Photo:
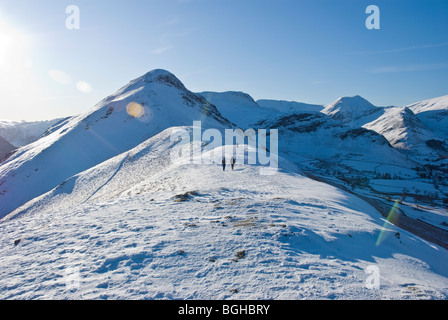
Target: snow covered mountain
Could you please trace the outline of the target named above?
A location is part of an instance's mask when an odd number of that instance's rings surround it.
[[[344,123],[348,123],[356,120],[361,117],[366,116],[375,112],[379,110],[379,108],[375,106],[365,99],[359,96],[355,96],[351,97],[342,97],[338,99],[334,102],[326,106],[321,112],[328,115],[334,119],[340,121]]]
[[[267,110],[262,108],[255,102],[251,96],[245,93],[229,91],[230,92],[204,92],[198,93],[201,95],[212,104],[216,106],[224,117],[237,124],[244,129],[249,128],[254,123],[269,116],[276,110]]]
[[[355,127],[350,125],[348,120],[346,121],[337,116],[333,117],[328,115],[323,112],[299,112],[301,113],[284,114],[261,121],[255,125],[258,127],[277,128],[280,130],[279,147],[281,154],[289,159],[294,159],[298,163],[321,161],[321,160],[335,162],[335,167],[338,160],[342,155],[345,159],[355,159],[359,161],[388,161],[400,163],[406,166],[407,160],[396,150],[394,150],[384,136],[377,132],[360,127]],[[343,98],[339,100],[346,102],[348,100]],[[353,108],[356,108],[353,103]]]
[[[19,149],[0,166],[0,257],[0,299],[364,299],[448,299],[448,214],[443,206],[444,197],[448,195],[448,160],[443,157],[445,139],[419,116],[425,112],[402,107],[378,108],[359,96],[341,98],[322,110],[318,106],[265,100],[258,102],[243,92],[190,92],[170,71],[154,70],[131,82],[96,105],[91,111],[55,124],[38,140]],[[180,135],[194,135],[194,120],[202,121],[202,129],[279,129],[277,174],[260,175],[260,164],[249,164],[247,156],[257,151],[247,142],[229,148],[206,143],[190,143],[186,145],[202,151],[199,156],[178,150]],[[215,156],[224,153],[228,159],[235,150],[244,150],[244,161],[236,163],[236,168],[223,170]],[[377,286],[371,286],[372,270],[378,273]],[[408,154],[417,147],[422,157],[411,158]],[[439,112],[437,125],[445,121]]]
[[[319,112],[324,109],[324,105],[318,105],[303,103],[293,101],[273,100],[265,99],[261,99],[256,101],[259,106],[266,108],[275,109],[283,113],[290,113],[313,112]]]
[[[408,107],[390,107],[384,109],[384,113],[374,121],[366,124],[362,127],[373,130],[382,135],[396,148],[401,149],[414,149],[427,148],[426,141],[435,138],[435,134],[425,127],[414,113]]]
[[[20,121],[0,120],[0,136],[7,140],[11,144],[16,147],[21,147],[31,143],[37,140],[50,128],[55,125],[64,120],[65,119],[52,119],[54,120],[29,122],[25,121]]]
[[[92,111],[73,118],[64,125],[52,133],[35,142],[20,149],[0,167],[0,203],[0,217],[4,217],[14,209],[32,199],[50,190],[68,178],[132,148],[167,128],[178,125],[192,125],[194,120],[202,120],[203,126],[224,127],[231,127],[229,121],[222,117],[215,107],[209,103],[201,96],[188,91],[174,75],[164,70],[154,70],[131,82],[114,94],[101,101]],[[25,182],[29,187],[23,188]]]
[[[448,140],[448,95],[444,96],[419,102],[409,105],[408,108],[412,110],[416,114],[423,124],[424,124],[429,128],[442,135]]]

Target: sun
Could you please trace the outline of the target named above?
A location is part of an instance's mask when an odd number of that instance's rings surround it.
[[[0,16],[0,95],[2,98],[2,106],[0,106],[1,118],[12,118],[26,119],[33,116],[41,116],[41,109],[35,107],[36,101],[36,97],[43,97],[45,94],[40,82],[35,78],[38,70],[33,64],[31,57],[33,57],[33,49],[35,45],[32,35],[26,33],[19,28],[8,23],[4,18]]]
[[[4,21],[0,19],[0,68],[2,72],[10,71],[15,70],[18,68],[22,68],[26,69],[31,67],[32,63],[31,59],[28,57],[28,53],[30,41],[29,37],[25,34],[15,29],[9,25]]]

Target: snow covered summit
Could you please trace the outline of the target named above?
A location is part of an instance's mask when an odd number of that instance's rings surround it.
[[[190,91],[170,72],[158,69],[150,72],[134,80],[96,105],[91,111],[71,119],[57,130],[33,143],[20,149],[0,167],[0,218],[26,202],[50,190],[72,176],[126,151],[168,128],[175,126],[191,126],[194,120],[201,120],[203,127],[227,128],[233,125],[222,116],[216,108],[203,97]]]
[[[384,109],[384,114],[371,123],[364,125],[364,128],[376,131],[378,133],[383,135],[395,148],[402,149],[410,149],[414,147],[418,147],[425,146],[426,141],[434,138],[434,134],[424,126],[415,114],[408,107],[390,107]]]
[[[343,122],[347,122],[352,121],[359,117],[367,114],[374,111],[377,107],[372,104],[368,101],[360,96],[356,95],[351,97],[341,97],[331,104],[325,107],[322,112],[330,116],[334,119],[339,120]]]

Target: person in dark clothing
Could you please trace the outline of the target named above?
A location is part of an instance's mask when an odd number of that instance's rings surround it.
[[[234,170],[235,160],[235,159],[233,156],[231,159],[231,166],[232,170]]]
[[[223,171],[225,171],[226,163],[226,161],[224,157],[222,160]]]

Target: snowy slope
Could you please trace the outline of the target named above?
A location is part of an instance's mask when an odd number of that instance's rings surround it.
[[[4,138],[15,147],[21,147],[33,142],[37,140],[51,127],[59,122],[64,119],[52,119],[54,120],[29,122],[25,121],[20,121],[0,120],[0,135]]]
[[[211,104],[215,105],[223,116],[244,129],[251,128],[261,122],[271,119],[297,113],[320,112],[323,108],[323,106],[301,103],[292,101],[270,100],[265,99],[263,100],[254,101],[252,97],[246,93],[230,91],[228,92],[201,92],[199,94],[205,97]]]
[[[419,118],[427,127],[442,135],[448,140],[448,95],[440,97],[431,99],[415,103],[408,106]]]
[[[0,163],[4,161],[5,159],[15,148],[12,144],[10,144],[7,140],[0,136]]]
[[[257,124],[259,128],[277,128],[279,132],[279,151],[282,156],[298,164],[303,168],[307,168],[309,162],[324,161],[327,168],[330,162],[333,168],[341,164],[341,161],[352,159],[357,161],[352,164],[346,164],[354,170],[361,168],[363,162],[394,163],[411,167],[413,164],[406,160],[405,156],[390,146],[386,138],[377,132],[363,128],[355,128],[340,122],[321,112],[305,112],[298,114],[282,115],[278,117],[263,121]]]
[[[324,109],[324,105],[318,105],[303,103],[293,101],[273,100],[265,99],[261,99],[256,101],[259,106],[266,108],[275,109],[283,113],[290,113],[313,112],[319,112]]]
[[[114,94],[101,101],[92,111],[74,118],[52,133],[33,143],[22,148],[0,167],[0,217],[3,217],[22,204],[50,190],[68,178],[132,148],[165,129],[173,126],[192,125],[194,120],[201,120],[204,127],[211,126],[216,128],[231,127],[230,123],[219,114],[215,107],[209,103],[201,96],[188,91],[174,75],[164,70],[154,70],[131,82]]]
[[[384,114],[374,121],[366,124],[362,127],[373,130],[382,135],[396,148],[401,149],[410,149],[417,150],[423,148],[427,148],[425,141],[436,138],[434,134],[427,129],[410,109],[406,107],[392,107],[388,108],[384,108]]]
[[[223,116],[232,122],[238,124],[243,129],[249,128],[253,124],[272,115],[277,111],[270,109],[265,109],[260,107],[253,99],[250,95],[240,92],[228,91],[230,92],[203,92],[199,93],[212,104],[215,105]]]
[[[448,108],[448,95],[444,96],[443,96],[426,100],[414,103],[410,105],[408,105],[409,108],[414,111],[414,113],[418,114],[423,112],[432,111],[443,110],[447,110]]]
[[[173,149],[179,142],[178,139],[172,139],[172,137],[178,137],[183,130],[188,130],[191,135],[192,129],[189,127],[173,127],[163,131],[132,149],[116,156],[93,167],[69,178],[50,191],[34,199],[15,210],[4,219],[7,220],[17,217],[26,213],[45,210],[49,208],[53,210],[56,208],[60,210],[72,207],[82,203],[103,200],[107,200],[116,197],[130,188],[145,180],[158,175],[171,164],[170,156]]]
[[[70,179],[43,202],[33,204],[35,209],[0,224],[1,246],[0,299],[348,299],[448,299],[447,252],[385,222],[374,208],[358,198],[329,185],[312,180],[294,172],[294,166],[287,161],[280,159],[281,170],[276,175],[260,175],[257,166],[238,163],[234,171],[223,171],[218,164],[190,164],[184,156],[172,162],[166,152],[174,146],[169,137],[175,127],[159,134],[126,153],[115,157]],[[369,289],[365,285],[372,267],[379,271],[379,288]],[[68,200],[69,205],[49,199],[57,197]],[[74,205],[79,199],[87,200]]]

